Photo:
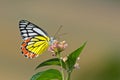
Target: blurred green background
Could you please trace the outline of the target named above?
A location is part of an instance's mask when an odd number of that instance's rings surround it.
[[[34,74],[42,69],[35,71],[34,70],[35,67],[41,62],[49,58],[52,58],[51,54],[47,51],[36,59],[31,60],[24,58],[25,57],[20,54],[21,53],[20,46],[22,42],[22,39],[20,35],[18,24],[19,20],[24,19],[26,19],[34,23],[44,29],[52,36],[56,31],[60,25],[64,25],[60,32],[61,33],[67,33],[67,35],[65,35],[61,36],[60,40],[66,40],[69,45],[63,54],[69,53],[79,47],[83,42],[88,41],[87,45],[81,55],[80,58],[79,65],[80,63],[80,69],[74,71],[71,77],[72,79],[70,80],[120,80],[120,0],[0,0],[0,38],[1,36],[0,45],[0,80],[29,80],[33,74]]]

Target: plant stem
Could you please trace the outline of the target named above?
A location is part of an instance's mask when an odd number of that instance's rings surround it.
[[[64,72],[62,66],[63,66],[60,53],[57,54],[57,55],[60,61],[61,67],[62,68],[61,72],[62,76],[62,80],[64,80]]]
[[[66,80],[70,80],[70,78],[71,72],[67,72],[67,76]]]

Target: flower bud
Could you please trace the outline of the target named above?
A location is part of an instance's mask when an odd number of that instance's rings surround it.
[[[49,51],[56,54],[61,52],[64,51],[67,46],[67,43],[64,41],[60,42],[56,40],[53,42],[53,45],[52,43],[48,49],[48,51]]]
[[[77,62],[74,66],[75,69],[80,69],[80,67],[78,63]]]

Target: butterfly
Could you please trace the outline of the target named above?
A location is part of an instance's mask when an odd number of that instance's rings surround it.
[[[21,20],[19,23],[19,27],[20,31],[23,41],[23,43],[21,45],[22,54],[26,57],[31,59],[36,57],[44,52],[48,47],[48,46],[54,42],[54,38],[49,36],[47,32],[41,28],[34,24],[26,20]]]

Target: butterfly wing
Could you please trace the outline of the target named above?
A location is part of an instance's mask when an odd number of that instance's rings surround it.
[[[27,39],[38,35],[43,36],[48,36],[49,38],[49,35],[45,32],[47,31],[45,31],[41,28],[34,24],[26,20],[22,20],[19,22],[19,26],[22,38],[24,39],[22,40],[26,40]]]
[[[19,22],[19,26],[21,34],[21,35],[24,41],[23,42],[21,47],[23,55],[28,58],[32,58],[36,57],[40,54],[44,52],[47,48],[49,44],[50,39],[48,35],[45,31],[34,24],[26,20],[22,20]]]

